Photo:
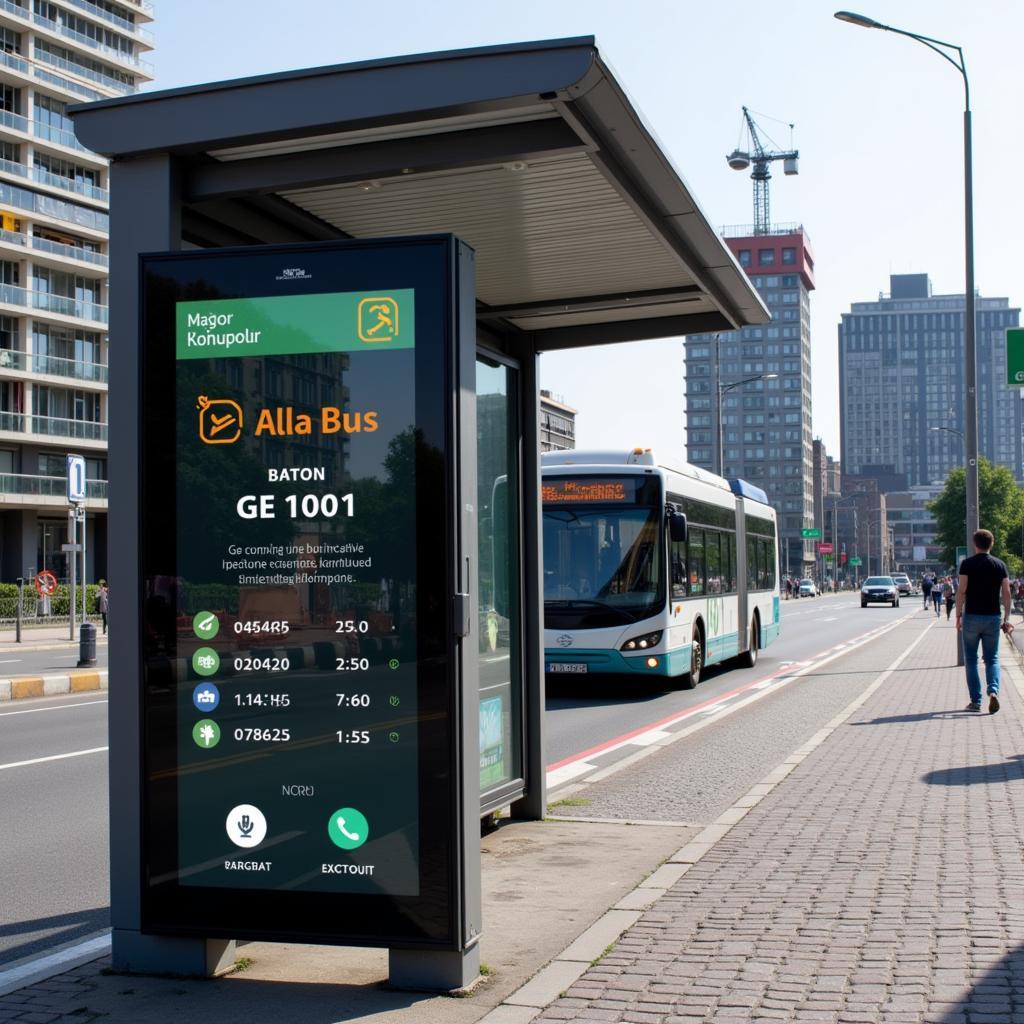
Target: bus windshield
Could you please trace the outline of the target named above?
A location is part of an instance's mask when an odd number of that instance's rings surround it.
[[[597,507],[585,505],[555,504],[545,505],[543,514],[545,627],[555,629],[594,628],[626,624],[649,617],[664,605],[662,507],[629,505]]]

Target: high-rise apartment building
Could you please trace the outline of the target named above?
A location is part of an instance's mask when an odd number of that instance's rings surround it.
[[[91,581],[106,573],[108,297],[108,163],[77,142],[67,108],[73,104],[130,94],[153,76],[142,55],[152,48],[152,36],[145,26],[154,16],[149,0],[0,0],[0,582],[46,568],[66,578],[69,564],[60,546],[66,541],[65,456],[78,453],[86,458],[88,576]]]
[[[540,439],[542,452],[574,449],[576,445],[575,440],[575,420],[578,410],[568,405],[560,397],[555,397],[549,390],[540,390]]]
[[[778,226],[768,234],[732,234],[723,238],[772,313],[772,323],[728,333],[691,335],[686,340],[687,461],[720,474],[728,478],[741,477],[763,487],[778,514],[781,571],[793,574],[808,572],[815,559],[813,542],[802,539],[801,530],[814,524],[809,294],[814,287],[814,263],[807,234],[800,225]],[[721,418],[721,446],[719,442],[719,414]]]
[[[839,326],[841,461],[844,472],[878,477],[900,474],[907,480],[898,490],[944,480],[951,468],[963,465],[964,295],[933,295],[927,274],[891,275],[890,294],[875,301],[853,303]],[[1011,307],[1007,298],[980,298],[976,300],[978,443],[980,455],[1011,469],[1017,481],[1024,480],[1024,449],[1021,390],[1006,386],[1005,329],[1019,325],[1020,309]]]

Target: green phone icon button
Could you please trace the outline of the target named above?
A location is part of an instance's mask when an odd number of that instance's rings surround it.
[[[328,825],[328,834],[333,843],[342,849],[353,850],[363,845],[367,841],[369,828],[367,820],[361,812],[353,808],[344,807],[332,813]]]

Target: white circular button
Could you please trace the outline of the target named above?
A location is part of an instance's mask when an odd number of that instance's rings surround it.
[[[264,840],[267,830],[266,818],[258,808],[252,805],[244,804],[233,808],[228,815],[225,824],[227,833],[232,842],[239,847],[248,848],[257,846]]]

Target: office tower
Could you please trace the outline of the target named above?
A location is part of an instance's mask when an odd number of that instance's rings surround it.
[[[730,478],[741,477],[763,488],[778,514],[781,572],[796,575],[811,571],[815,557],[813,541],[802,538],[801,530],[814,524],[811,406],[809,294],[814,288],[814,264],[808,236],[801,225],[776,226],[768,234],[727,234],[724,239],[773,315],[769,324],[727,333],[691,335],[686,340],[687,461]],[[721,419],[721,452],[718,439],[719,415]]]
[[[844,473],[906,479],[902,486],[883,485],[890,491],[943,481],[952,468],[963,465],[964,300],[963,294],[932,295],[928,274],[891,275],[890,292],[874,301],[853,303],[839,326],[841,458]],[[1018,326],[1020,309],[1011,307],[1007,298],[980,298],[976,300],[978,443],[980,455],[1011,469],[1017,481],[1024,479],[1021,392],[1006,385],[1005,329]]]
[[[143,0],[0,0],[0,582],[47,568],[63,579],[68,576],[68,555],[60,550],[68,534],[64,457],[72,452],[86,459],[88,580],[92,581],[106,574],[108,298],[108,168],[105,160],[84,148],[76,139],[67,109],[74,104],[130,94],[153,76],[142,54],[152,48],[152,4]]]

